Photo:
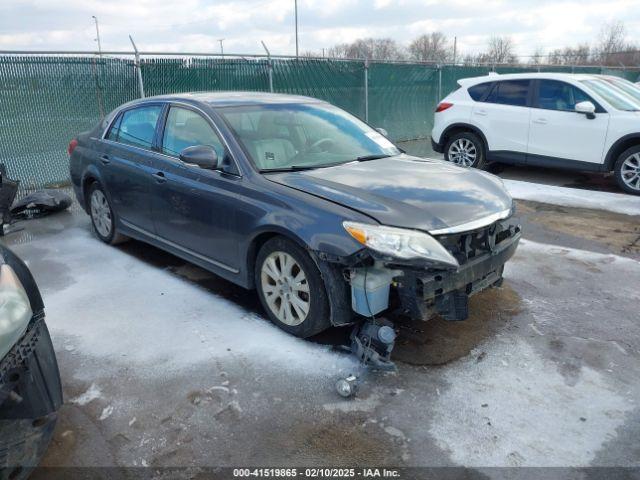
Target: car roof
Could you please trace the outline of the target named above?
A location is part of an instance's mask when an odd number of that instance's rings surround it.
[[[313,103],[326,103],[320,100],[310,97],[303,96],[262,92],[224,91],[218,91],[214,92],[193,92],[163,95],[148,97],[130,103],[155,100],[168,101],[180,101],[190,103],[204,103],[214,107],[242,106],[255,105],[288,104]]]
[[[511,80],[544,79],[567,80],[571,80],[578,81],[582,80],[595,79],[602,76],[597,74],[579,74],[548,72],[534,72],[532,73],[523,73],[501,74],[491,73],[484,76],[464,78],[458,80],[458,85],[465,87],[488,81]]]

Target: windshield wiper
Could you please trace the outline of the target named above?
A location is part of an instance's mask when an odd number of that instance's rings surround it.
[[[385,154],[373,154],[375,155],[371,155],[361,156],[356,158],[355,161],[359,162],[363,162],[387,158],[391,157],[393,155]]]
[[[277,168],[269,169],[261,169],[260,172],[263,173],[280,172],[299,171],[310,170],[320,168],[324,168],[336,166],[341,164],[344,162],[340,162],[336,163],[331,163],[312,165],[294,165],[286,167]]]

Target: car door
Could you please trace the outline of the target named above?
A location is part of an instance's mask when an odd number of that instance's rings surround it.
[[[201,112],[191,106],[171,104],[167,111],[158,144],[160,151],[154,155],[154,191],[152,207],[156,232],[161,241],[170,242],[174,247],[228,271],[235,272],[239,270],[238,248],[239,242],[236,224],[237,184],[242,180],[239,175],[218,170],[206,170],[194,165],[187,165],[179,159],[179,153],[189,146],[208,145],[215,149],[220,162],[226,157],[226,162],[233,162],[211,120]]]
[[[609,122],[609,114],[585,92],[575,86],[563,81],[542,79],[536,82],[537,86],[532,110],[527,162],[534,164],[550,164],[544,157],[554,157],[558,159],[586,162],[597,164],[603,162],[603,153]],[[589,118],[584,114],[575,112],[575,104],[590,100],[596,107],[595,118]]]
[[[491,90],[481,101],[475,103],[472,112],[472,122],[476,124],[485,135],[488,144],[488,148],[495,156],[499,155],[515,161],[524,160],[526,153],[530,122],[530,90],[531,80],[496,80]]]
[[[125,110],[117,116],[104,137],[98,163],[104,185],[118,220],[129,226],[149,232],[154,230],[151,208],[151,199],[153,183],[151,157],[151,150],[156,133],[156,128],[163,106],[159,104],[151,104]]]

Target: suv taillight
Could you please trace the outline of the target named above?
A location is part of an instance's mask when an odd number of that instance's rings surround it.
[[[435,111],[436,113],[441,112],[448,109],[454,105],[451,103],[445,102],[441,102],[437,107]]]
[[[77,147],[78,143],[77,139],[73,138],[69,143],[67,151],[70,157],[71,155],[76,147]]]

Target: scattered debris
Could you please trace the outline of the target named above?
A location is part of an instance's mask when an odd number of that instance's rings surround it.
[[[80,406],[84,406],[94,400],[100,398],[102,393],[98,386],[94,382],[84,393],[79,396],[75,398],[70,400],[71,402]]]
[[[70,207],[72,203],[71,197],[64,192],[60,190],[47,189],[29,194],[24,197],[13,204],[11,208],[11,215],[24,218],[33,218],[64,210]]]
[[[100,421],[102,421],[106,419],[111,416],[114,410],[113,406],[109,405],[110,406],[105,407],[102,412],[99,418]]]

